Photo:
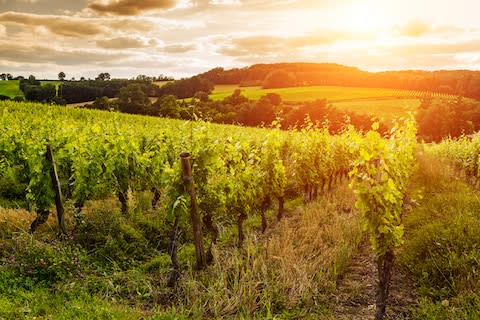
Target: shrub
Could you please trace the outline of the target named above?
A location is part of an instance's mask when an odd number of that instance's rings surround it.
[[[83,223],[79,224],[75,230],[74,241],[89,250],[95,258],[104,263],[123,269],[130,267],[140,261],[144,261],[153,255],[155,249],[150,246],[148,241],[143,234],[141,229],[136,225],[118,212],[112,211],[101,210],[91,213],[85,218]]]

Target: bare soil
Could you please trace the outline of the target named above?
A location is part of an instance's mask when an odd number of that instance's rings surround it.
[[[377,279],[377,272],[373,254],[368,239],[365,239],[360,246],[359,251],[337,283],[337,292],[334,297],[335,300],[333,310],[334,315],[336,319],[347,320],[353,319],[357,320],[374,319],[375,313],[375,295]],[[395,264],[392,274],[390,285],[390,289],[386,313],[384,320],[412,319],[410,310],[416,303],[416,289],[413,282],[405,272],[401,270]]]

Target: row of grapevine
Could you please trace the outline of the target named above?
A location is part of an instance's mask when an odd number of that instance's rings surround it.
[[[352,180],[350,185],[357,197],[356,206],[362,213],[369,233],[371,243],[376,259],[379,281],[377,291],[377,306],[376,319],[382,319],[384,315],[394,257],[393,248],[401,244],[403,234],[402,215],[406,201],[409,179],[415,166],[416,142],[416,127],[413,118],[408,118],[403,125],[394,127],[391,131],[389,139],[383,139],[377,131],[369,131],[362,140],[353,140],[351,147],[358,151],[358,157],[350,174]]]
[[[427,152],[447,161],[453,166],[458,173],[463,172],[467,180],[474,182],[480,177],[480,137],[478,134],[477,136],[469,137],[464,136],[458,139],[444,139],[441,143],[429,145],[425,148]]]
[[[263,225],[266,229],[265,211],[274,201],[278,201],[278,218],[282,216],[285,193],[291,189],[305,189],[306,200],[311,200],[326,184],[330,186],[340,174],[345,175],[349,169],[351,156],[346,145],[349,133],[334,137],[325,130],[316,128],[312,125],[298,132],[285,132],[275,129],[236,128],[200,122],[184,122],[173,120],[129,116],[120,114],[52,107],[33,104],[3,102],[0,106],[0,177],[10,175],[25,186],[25,196],[32,211],[37,211],[38,217],[32,225],[32,231],[47,218],[54,199],[51,182],[48,173],[51,165],[45,158],[45,144],[52,144],[65,199],[72,200],[78,214],[86,201],[116,196],[120,202],[122,212],[127,213],[128,194],[151,189],[155,206],[161,192],[169,195],[171,208],[184,194],[183,184],[179,158],[180,152],[189,151],[192,162],[192,169],[197,189],[198,205],[204,221],[211,233],[213,243],[216,239],[216,231],[212,222],[214,218],[238,224],[239,244],[243,241],[243,222],[252,212],[261,212]]]
[[[409,97],[416,98],[429,97],[447,99],[454,99],[458,97],[457,95],[449,93],[433,92],[429,91],[411,90],[401,89],[398,89],[394,90],[394,96],[397,97]]]

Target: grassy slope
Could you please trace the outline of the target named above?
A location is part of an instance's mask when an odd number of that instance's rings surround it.
[[[371,114],[384,119],[385,123],[390,123],[394,118],[406,115],[407,113],[416,111],[421,102],[419,98],[424,94],[418,91],[400,90],[395,89],[375,88],[342,87],[334,86],[320,86],[300,87],[273,89],[263,89],[260,87],[240,87],[236,85],[217,85],[210,98],[214,100],[220,100],[231,94],[236,89],[240,89],[242,94],[251,99],[258,99],[267,93],[272,92],[281,95],[284,101],[291,102],[309,101],[319,99],[326,99],[336,107],[342,110],[352,111],[364,114]],[[433,95],[440,97],[439,94]]]
[[[344,102],[337,102],[333,103],[333,106],[341,110],[345,110],[360,113],[371,114],[383,119],[386,123],[390,123],[395,118],[406,115],[409,112],[415,112],[422,102],[418,99],[379,99],[377,100],[373,99],[367,101],[363,100]]]
[[[341,87],[337,86],[315,86],[269,89],[263,89],[260,87],[240,87],[233,85],[217,85],[210,98],[214,100],[220,100],[231,94],[236,89],[240,89],[243,95],[248,98],[256,100],[267,93],[276,93],[282,96],[283,101],[309,101],[319,99],[326,99],[331,102],[338,102],[361,99],[389,99],[401,97],[411,98],[414,97],[421,97],[421,92],[405,90],[378,88]]]
[[[399,253],[398,260],[401,265],[412,273],[419,287],[420,298],[419,305],[414,311],[415,319],[437,320],[471,319],[480,319],[480,252],[479,246],[480,240],[480,193],[464,182],[460,175],[452,171],[447,165],[428,155],[424,154],[419,156],[419,168],[413,179],[413,186],[424,195],[418,206],[409,213],[405,220],[406,240]]]
[[[0,81],[0,94],[3,95],[8,96],[12,98],[19,95],[23,97],[23,93],[19,90],[19,81],[17,80],[11,80],[7,81]]]

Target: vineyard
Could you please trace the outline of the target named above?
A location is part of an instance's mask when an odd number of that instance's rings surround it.
[[[86,201],[114,196],[118,198],[124,215],[128,213],[128,195],[133,192],[152,191],[155,199],[160,197],[160,192],[169,195],[170,207],[183,199],[181,173],[179,158],[182,152],[187,152],[192,165],[200,211],[207,215],[214,213],[221,215],[229,212],[229,218],[238,223],[240,244],[242,240],[242,222],[247,214],[258,209],[266,210],[273,200],[279,201],[279,217],[281,217],[284,194],[288,190],[305,190],[306,201],[314,199],[320,190],[330,186],[341,176],[346,176],[350,168],[350,160],[358,150],[348,146],[355,132],[347,131],[341,136],[331,136],[327,130],[317,129],[311,124],[299,132],[282,132],[277,129],[249,129],[233,130],[227,126],[218,126],[199,121],[186,123],[173,120],[157,120],[145,117],[134,118],[118,114],[98,113],[81,110],[61,109],[32,104],[7,103],[2,106],[1,157],[2,175],[24,184],[28,208],[38,213],[38,219],[32,225],[32,231],[47,218],[49,208],[53,205],[55,197],[48,172],[51,165],[46,158],[46,146],[50,145],[53,150],[64,195],[74,203],[76,210],[80,213]]]
[[[408,99],[421,98],[425,96],[431,96],[437,98],[454,99],[457,95],[423,91],[398,89],[378,88],[352,87],[328,86],[313,86],[285,88],[265,89],[258,87],[242,87],[234,85],[216,85],[214,91],[209,97],[214,100],[221,100],[230,95],[237,89],[240,89],[243,95],[247,98],[257,100],[267,93],[275,93],[280,95],[284,101],[294,102],[297,101],[310,101],[318,99],[326,99],[331,103],[364,100],[370,100],[374,101],[380,99],[386,100],[399,99]]]
[[[464,177],[467,181],[476,186],[478,185],[480,177],[480,135],[475,135],[471,137],[462,137],[456,140],[450,139],[444,139],[440,144],[429,145],[425,147],[427,152],[446,161],[449,165],[453,167],[457,175]]]
[[[270,128],[245,128],[207,123],[193,115],[191,121],[183,121],[50,106],[30,103],[0,102],[0,156],[1,198],[16,198],[21,206],[36,214],[29,224],[29,231],[35,235],[42,231],[55,211],[60,242],[84,241],[85,252],[74,248],[74,256],[87,261],[87,256],[100,252],[99,257],[127,275],[135,268],[158,271],[158,264],[165,266],[164,276],[148,283],[160,282],[166,296],[154,295],[150,287],[144,297],[137,286],[133,293],[145,300],[155,296],[155,304],[168,304],[159,300],[176,301],[185,308],[198,308],[196,317],[222,317],[230,315],[260,318],[295,307],[286,302],[275,302],[268,284],[259,283],[271,277],[263,270],[281,257],[280,248],[306,243],[314,248],[305,252],[305,261],[317,258],[327,264],[298,274],[312,282],[311,277],[327,277],[334,283],[361,240],[360,223],[368,231],[371,250],[378,272],[374,283],[376,319],[384,318],[387,308],[390,282],[398,246],[404,242],[404,215],[416,200],[409,195],[417,161],[416,127],[413,119],[407,118],[384,136],[377,132],[378,122],[366,133],[360,133],[348,126],[338,136],[306,119],[302,129],[283,132],[275,121]],[[325,220],[312,231],[305,231],[305,243],[290,235],[294,230],[282,227],[305,215],[294,216],[301,209],[292,209],[292,203],[309,208],[323,202],[328,206],[338,207],[337,188],[345,196],[347,184],[353,192],[356,211],[340,206],[344,212],[328,218],[341,224],[336,232],[345,238],[327,241],[329,220]],[[479,176],[479,138],[465,139],[424,147],[425,153],[443,158],[466,172],[467,176]],[[313,311],[317,305],[312,295],[321,295],[316,288],[303,289],[292,285],[281,290],[288,292],[294,304],[306,303]],[[59,281],[30,272],[23,266],[16,272],[36,283]],[[92,240],[103,237],[91,232],[98,228],[119,228],[100,245]],[[255,289],[243,287],[241,282],[258,276],[250,268],[263,274]],[[251,243],[253,236],[268,239],[264,247],[272,256],[266,255]],[[337,240],[347,246],[329,260],[327,244],[338,245]],[[91,210],[100,203],[114,208],[108,210],[93,218]],[[46,258],[35,256],[34,263],[51,273],[53,267],[44,268]],[[131,219],[140,221],[144,235],[126,223]],[[144,208],[146,220],[142,220],[137,209],[145,198],[149,202]],[[154,250],[144,247],[140,239],[151,239],[156,242]],[[314,217],[305,222],[297,221],[296,225],[305,228],[316,224]],[[210,287],[205,276],[210,273],[211,278],[225,281]],[[6,254],[2,259],[6,267],[16,263]],[[14,241],[15,233],[2,231],[2,237]],[[54,275],[63,274],[62,264],[55,263]],[[249,291],[238,297],[232,293],[237,287]],[[108,251],[117,246],[126,252],[119,254]],[[117,233],[125,234],[118,244],[113,240]],[[289,270],[277,276],[287,282]],[[72,251],[65,251],[70,269]],[[221,301],[214,293],[226,289]],[[342,226],[350,229],[351,235],[341,233]],[[191,261],[189,272],[185,270],[185,261]],[[0,289],[8,281],[0,279]],[[251,223],[258,223],[256,232]],[[187,245],[191,250],[179,250]],[[135,255],[134,261],[127,254]]]

